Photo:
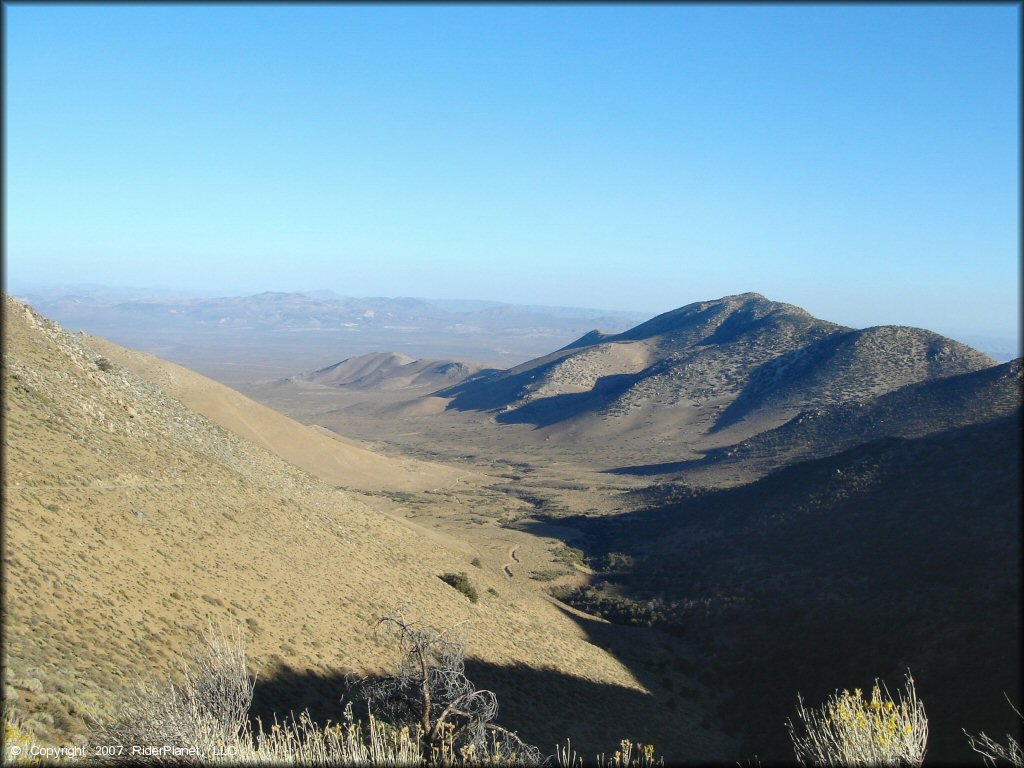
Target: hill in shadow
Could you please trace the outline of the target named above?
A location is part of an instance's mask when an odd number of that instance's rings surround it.
[[[961,761],[972,757],[961,732],[1015,733],[1021,726],[1003,700],[1003,690],[1020,702],[1020,409],[1014,415],[917,439],[885,438],[824,459],[799,463],[738,488],[709,492],[668,485],[646,490],[644,511],[604,518],[575,517],[559,521],[580,531],[589,543],[583,546],[600,573],[592,585],[563,596],[576,607],[618,621],[662,626],[685,634],[703,646],[709,668],[728,694],[720,712],[747,736],[746,752],[771,759],[790,758],[783,722],[792,714],[798,689],[809,702],[820,702],[837,687],[869,689],[874,677],[882,677],[894,689],[909,666],[931,717],[931,759]]]
[[[802,411],[780,427],[765,431],[732,445],[712,449],[699,459],[615,468],[608,471],[614,474],[652,475],[679,473],[682,480],[693,481],[709,476],[721,474],[722,470],[739,467],[757,477],[798,461],[832,455],[870,441],[888,437],[918,437],[1010,415],[1022,404],[1021,360],[1017,360],[976,371],[910,384],[872,399],[845,402]]]

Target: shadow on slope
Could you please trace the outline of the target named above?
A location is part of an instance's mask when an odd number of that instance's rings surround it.
[[[961,732],[1020,733],[1020,725],[1002,697],[1005,690],[1016,704],[1020,699],[1020,410],[1014,416],[917,439],[886,438],[825,459],[800,463],[739,488],[703,492],[669,486],[647,491],[648,510],[612,517],[562,519],[587,537],[585,548],[600,573],[592,586],[563,596],[576,607],[613,620],[663,626],[693,638],[704,650],[709,668],[728,694],[720,713],[747,737],[742,753],[780,760],[792,758],[783,722],[793,713],[797,690],[811,703],[820,702],[837,687],[869,689],[876,675],[895,688],[909,666],[931,719],[930,761],[964,761],[973,757]]]
[[[655,745],[658,753],[674,764],[680,761],[701,761],[731,757],[714,752],[723,750],[721,736],[707,732],[709,722],[694,704],[698,690],[680,681],[692,677],[692,664],[672,650],[679,640],[656,630],[620,627],[582,618],[567,612],[586,629],[592,643],[603,645],[632,660],[631,670],[652,693],[594,681],[548,669],[538,669],[520,665],[502,665],[467,658],[466,675],[477,687],[495,692],[499,706],[496,722],[513,731],[547,755],[554,753],[554,747],[569,738],[574,748],[590,762],[600,752],[613,754],[622,738]],[[321,724],[342,721],[347,680],[343,673],[324,673],[282,666],[257,678],[251,715],[267,728],[278,718],[308,710],[313,721]],[[639,648],[648,648],[654,641],[661,655],[638,661],[635,643],[631,651],[625,639],[643,635]],[[354,705],[356,717],[365,718],[365,704]]]
[[[734,424],[755,412],[767,409],[784,411],[855,400],[864,400],[917,382],[981,370],[994,365],[993,359],[963,344],[923,329],[898,326],[879,326],[860,330],[838,332],[784,354],[758,366],[739,395],[722,413],[711,431],[716,432]]]
[[[710,461],[708,457],[711,452],[704,457],[697,459],[637,465],[631,465],[601,470],[607,474],[639,476],[649,476],[673,473],[700,466],[704,466]]]
[[[591,411],[600,411],[618,396],[628,390],[641,378],[647,375],[647,371],[636,374],[617,374],[600,377],[591,390],[577,393],[568,393],[550,396],[532,401],[516,409],[500,413],[494,419],[499,423],[533,424],[537,428],[543,428],[581,415]]]
[[[907,385],[871,400],[840,403],[801,412],[781,426],[765,431],[732,445],[711,449],[700,459],[618,467],[605,471],[611,474],[647,476],[729,465],[741,465],[762,474],[802,460],[826,457],[871,441],[887,437],[918,437],[1010,415],[1022,402],[1021,363],[1019,359],[980,370]]]

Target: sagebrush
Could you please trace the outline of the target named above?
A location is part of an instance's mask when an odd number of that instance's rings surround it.
[[[860,689],[850,692],[845,690],[832,696],[818,709],[807,709],[799,695],[797,708],[798,726],[791,719],[787,723],[798,761],[803,765],[842,766],[920,766],[924,760],[928,734],[928,723],[923,703],[917,698],[913,680],[908,671],[904,690],[895,701],[883,684],[876,680],[869,699],[865,699]]]

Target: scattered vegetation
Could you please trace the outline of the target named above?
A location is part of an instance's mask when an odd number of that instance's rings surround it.
[[[5,701],[2,706],[3,733],[2,764],[7,765],[16,762],[28,762],[29,748],[32,744],[32,740],[26,730],[22,720]]]
[[[377,494],[388,498],[395,502],[411,504],[421,501],[418,497],[411,493],[403,491],[383,490]]]
[[[163,685],[139,684],[113,718],[94,720],[89,744],[132,745],[142,748],[148,761],[203,764],[228,763],[445,766],[553,764],[561,768],[582,768],[584,761],[566,740],[548,759],[516,734],[494,722],[499,707],[494,692],[477,688],[466,676],[464,622],[442,632],[408,619],[400,610],[378,617],[377,630],[400,645],[402,660],[394,675],[350,679],[340,723],[314,722],[307,711],[280,721],[275,715],[269,729],[251,713],[255,680],[249,676],[241,628],[225,633],[209,628],[181,671],[180,681]],[[844,766],[922,766],[928,739],[928,720],[908,672],[904,690],[894,699],[878,680],[867,699],[860,689],[834,694],[820,708],[807,708],[798,694],[797,720],[787,724],[797,760],[803,765]],[[664,764],[651,745],[622,740],[613,755],[598,755],[593,764],[605,768],[647,768]],[[31,747],[36,741],[9,706],[4,706],[4,764],[33,762]],[[1005,746],[983,734],[976,737],[967,734],[970,745],[990,765],[1024,766],[1020,743],[1010,735]],[[114,748],[105,756],[108,762],[136,763],[140,755]]]
[[[451,586],[466,596],[471,602],[476,603],[479,599],[479,595],[477,590],[464,571],[457,574],[453,573],[446,573],[438,577],[443,581]]]
[[[620,742],[620,748],[611,757],[607,757],[603,754],[597,756],[596,765],[600,768],[647,768],[664,765],[662,758],[654,759],[654,745],[635,743],[625,739]],[[571,748],[571,742],[567,740],[565,746],[556,746],[556,765],[560,768],[583,768],[583,759]]]
[[[566,545],[558,548],[554,551],[555,559],[572,567],[586,567],[586,556],[583,550]]]
[[[799,727],[790,718],[788,725],[797,759],[803,765],[842,766],[920,766],[924,760],[928,735],[928,723],[923,704],[916,696],[913,679],[908,672],[905,687],[898,700],[893,700],[884,685],[875,680],[870,699],[864,698],[860,689],[835,694],[818,709],[807,709],[799,695],[797,711]]]
[[[492,691],[477,689],[465,676],[465,641],[458,625],[442,632],[409,620],[399,611],[379,618],[377,627],[397,641],[403,653],[403,660],[396,674],[386,677],[369,677],[358,680],[350,688],[349,699],[365,703],[368,713],[375,712],[397,728],[415,728],[422,754],[432,763],[450,764],[460,758],[471,763],[481,758],[489,762],[535,764],[540,761],[540,753],[536,748],[526,744],[514,733],[494,723],[497,712],[497,698]]]
[[[350,682],[341,723],[315,723],[306,712],[284,720],[275,719],[268,729],[250,714],[255,681],[248,675],[244,646],[238,628],[226,635],[210,628],[182,671],[181,682],[164,685],[140,685],[113,719],[97,723],[94,735],[96,744],[129,744],[155,748],[147,757],[154,762],[209,764],[267,763],[271,764],[453,766],[486,765],[539,765],[552,760],[508,730],[494,723],[498,702],[493,692],[476,688],[465,676],[465,642],[458,625],[442,632],[407,619],[400,611],[379,617],[376,628],[398,642],[404,659],[394,676],[361,678]],[[614,768],[658,766],[652,746],[623,741],[612,757],[598,756],[596,765]],[[569,744],[556,748],[555,763],[564,768],[580,768],[582,761]],[[5,710],[5,764],[11,747],[26,741]],[[109,762],[135,763],[139,757],[114,751]],[[365,720],[356,717],[356,705],[367,707]]]
[[[612,592],[605,588],[596,588],[591,586],[575,587],[556,587],[551,590],[552,596],[590,614],[598,616],[614,623],[632,626],[648,626],[662,625],[670,627],[679,622],[679,606],[658,596],[643,600]]]
[[[482,564],[479,558],[480,557],[475,557],[471,560],[470,564],[475,567],[480,568],[482,568]]]
[[[983,732],[975,737],[965,731],[971,748],[983,757],[986,765],[995,766],[1002,763],[1019,768],[1024,768],[1024,752],[1019,741],[1007,733],[1007,742],[1005,746],[988,736]],[[1007,697],[1008,702],[1018,717],[1024,719],[1020,712]]]

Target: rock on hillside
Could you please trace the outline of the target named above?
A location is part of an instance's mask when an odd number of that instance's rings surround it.
[[[963,344],[926,330],[897,326],[880,326],[844,333],[839,333],[779,356],[754,370],[745,388],[723,413],[715,427],[722,428],[758,410],[786,411],[854,400],[865,400],[909,384],[983,369],[996,364],[991,358]]]
[[[778,425],[808,407],[871,397],[910,383],[986,368],[995,361],[958,342],[921,329],[889,327],[855,330],[817,319],[798,307],[771,301],[754,292],[689,305],[656,317],[621,334],[607,335],[594,331],[560,350],[503,372],[478,377],[436,393],[451,398],[449,409],[494,411],[499,422],[563,428],[571,421],[590,431],[610,434],[647,424],[666,433],[675,430],[679,440],[697,440],[732,427],[729,436],[741,438]]]

